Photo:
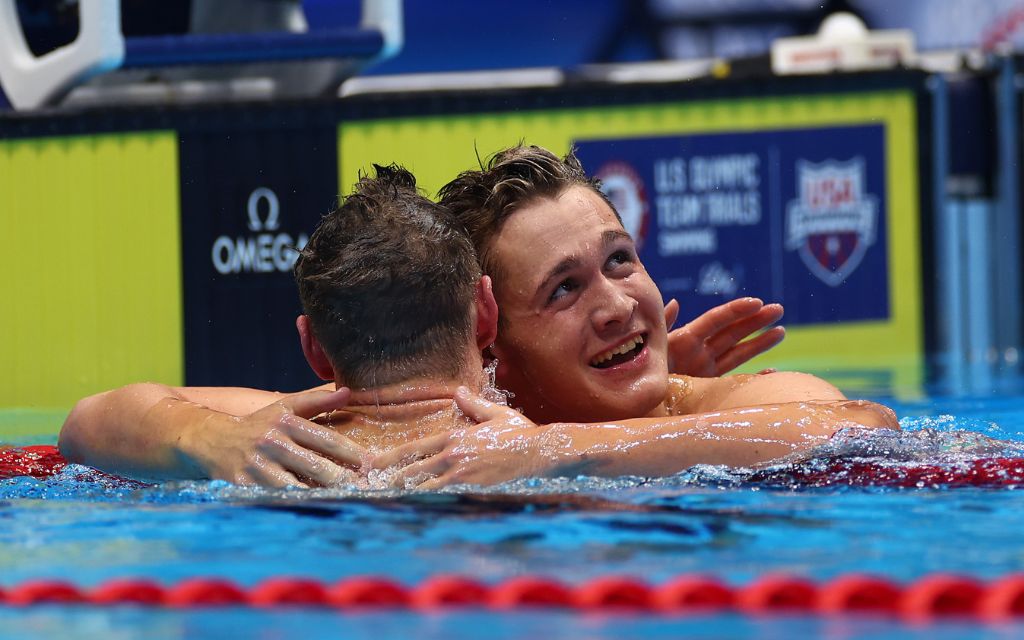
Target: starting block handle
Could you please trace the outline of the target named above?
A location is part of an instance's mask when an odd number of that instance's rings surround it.
[[[50,103],[79,83],[92,76],[121,66],[124,59],[125,45],[121,27],[121,11],[120,0],[79,0],[79,34],[73,42],[39,57],[33,55],[26,43],[21,27],[15,0],[0,0],[0,83],[12,106],[18,110],[34,109]]]
[[[373,60],[378,61],[385,60],[394,56],[402,49],[404,42],[404,24],[402,0],[362,0],[360,25],[362,29],[379,31],[383,39],[384,44],[380,54]]]

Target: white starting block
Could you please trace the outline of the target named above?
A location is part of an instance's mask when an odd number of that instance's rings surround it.
[[[125,57],[125,42],[121,30],[121,11],[120,0],[79,0],[79,36],[71,43],[38,57],[32,54],[24,38],[19,19],[15,0],[0,0],[0,84],[12,106],[17,110],[33,109],[53,101],[72,87],[90,77],[120,67]]]
[[[891,30],[869,31],[861,20],[852,14],[841,12],[830,16],[824,21],[817,35],[777,39],[771,46],[771,60],[773,72],[780,75],[828,73],[834,71],[873,70],[890,68],[900,65],[909,65],[914,62],[916,56],[913,34],[910,30]]]
[[[217,65],[236,65],[240,68],[250,63],[300,62],[310,60],[340,60],[352,62],[355,68],[394,56],[401,48],[404,40],[402,0],[361,0],[361,20],[358,28],[341,28],[307,32],[304,21],[300,32],[224,33],[125,38],[121,30],[121,0],[78,0],[79,32],[74,42],[37,57],[28,48],[21,26],[15,0],[0,0],[0,86],[15,110],[29,110],[57,102],[61,97],[93,76],[114,70]]]

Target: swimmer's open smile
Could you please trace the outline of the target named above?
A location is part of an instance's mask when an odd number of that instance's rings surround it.
[[[643,350],[647,338],[646,334],[639,334],[630,338],[619,345],[602,353],[595,357],[590,362],[590,366],[600,369],[607,369],[633,360],[639,356]]]

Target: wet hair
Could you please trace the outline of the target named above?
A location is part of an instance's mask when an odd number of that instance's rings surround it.
[[[465,354],[472,335],[471,308],[480,271],[471,243],[446,209],[420,194],[412,173],[396,165],[384,166],[374,165],[375,177],[361,177],[354,190],[335,210],[324,217],[295,262],[294,273],[305,314],[309,317],[312,331],[345,384],[354,387],[378,387],[418,377],[456,377],[465,365]]]
[[[463,172],[439,190],[440,201],[463,225],[474,245],[484,272],[494,277],[497,287],[504,278],[492,255],[492,241],[500,231],[504,223],[514,212],[543,198],[556,198],[572,186],[581,186],[593,189],[608,205],[618,218],[619,214],[607,196],[600,190],[601,184],[597,178],[588,177],[572,149],[562,158],[540,146],[519,144],[494,154],[478,169]]]

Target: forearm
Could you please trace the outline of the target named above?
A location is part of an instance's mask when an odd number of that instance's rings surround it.
[[[209,428],[211,422],[231,423],[233,416],[189,402],[179,390],[161,384],[143,383],[131,385],[85,398],[77,403],[64,423],[59,436],[59,449],[69,461],[90,465],[106,471],[145,477],[202,478],[205,474],[184,451],[189,439]]]
[[[607,424],[553,424],[542,427],[536,443],[538,458],[542,461],[543,475],[571,475],[577,473],[611,477],[623,475],[661,476],[673,474],[698,464],[750,466],[769,461],[825,442],[839,429],[847,427],[880,428],[898,428],[895,416],[888,408],[871,402],[843,401],[839,402],[799,402],[758,406],[663,418],[645,418]]]

